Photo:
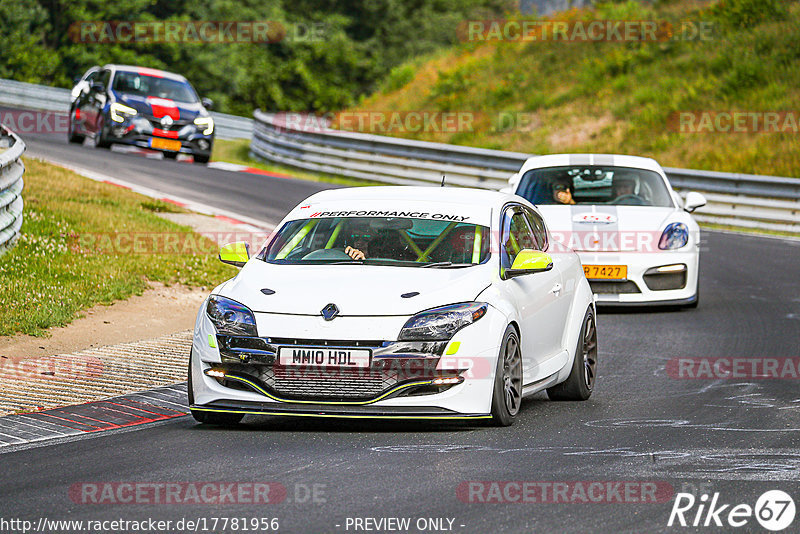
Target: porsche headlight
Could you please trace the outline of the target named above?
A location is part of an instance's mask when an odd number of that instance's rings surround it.
[[[433,309],[421,312],[409,319],[402,329],[398,338],[399,341],[442,341],[451,339],[458,330],[475,322],[485,315],[488,307],[487,303],[463,303]]]
[[[122,123],[127,119],[138,114],[137,110],[131,107],[125,105],[118,102],[116,102],[110,105],[110,116],[113,121]]]
[[[205,135],[209,135],[213,133],[214,127],[214,121],[212,117],[208,116],[209,117],[198,117],[194,119],[194,124],[200,128],[204,128],[202,132]]]
[[[230,299],[216,295],[212,295],[208,300],[207,305],[206,312],[219,334],[238,336],[248,336],[257,337],[257,329],[254,315],[250,309],[243,305]]]
[[[670,223],[663,232],[659,241],[659,249],[666,250],[671,250],[680,248],[686,245],[688,241],[689,234],[687,226],[683,223]]]

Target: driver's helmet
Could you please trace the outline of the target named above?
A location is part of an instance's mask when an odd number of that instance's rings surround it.
[[[633,171],[622,170],[614,172],[612,179],[612,190],[616,193],[620,186],[630,186],[632,190],[632,194],[638,194],[639,188],[639,174]]]

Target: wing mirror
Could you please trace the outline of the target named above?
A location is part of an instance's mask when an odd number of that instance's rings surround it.
[[[235,242],[220,247],[219,258],[221,262],[238,267],[242,267],[246,264],[250,257],[249,250],[249,245],[245,242]]]
[[[698,208],[706,205],[707,201],[705,197],[701,193],[697,192],[689,192],[686,196],[684,203],[684,210],[690,213],[694,212]]]
[[[522,275],[548,271],[553,268],[553,262],[552,257],[548,254],[537,250],[529,249],[523,249],[517,255],[510,269],[506,269],[504,278],[507,279]]]
[[[213,102],[214,101],[209,98],[201,98],[201,103],[206,110],[211,110],[213,106]]]

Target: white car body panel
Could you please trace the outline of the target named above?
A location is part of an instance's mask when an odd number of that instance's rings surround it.
[[[393,187],[368,187],[318,192],[290,212],[277,228],[289,221],[308,218],[313,213],[336,211],[381,211],[407,209],[450,217],[464,217],[467,222],[488,226],[491,230],[491,255],[485,263],[466,268],[448,269],[368,265],[309,265],[271,264],[253,256],[237,276],[215,289],[213,293],[240,302],[254,313],[259,337],[346,341],[373,340],[396,342],[405,322],[420,311],[458,303],[483,301],[489,305],[485,317],[455,333],[437,364],[437,369],[464,369],[464,381],[440,393],[389,398],[367,403],[376,412],[402,406],[444,410],[453,415],[489,415],[500,343],[508,325],[514,325],[520,333],[525,394],[532,394],[568,378],[586,310],[594,305],[592,293],[582,271],[578,256],[571,250],[553,245],[549,251],[554,265],[552,270],[503,280],[500,275],[499,226],[503,206],[514,202],[535,211],[530,203],[512,194],[451,188]],[[219,403],[259,404],[262,414],[289,404],[252,391],[225,387],[204,372],[222,362],[219,348],[214,342],[217,332],[207,314],[205,301],[198,313],[194,331],[191,366],[195,409]],[[328,303],[336,303],[341,313],[327,322],[319,313]],[[313,405],[318,411],[328,403],[320,401]],[[420,292],[412,298],[401,298],[407,292]],[[262,288],[270,288],[275,294],[263,295]]]

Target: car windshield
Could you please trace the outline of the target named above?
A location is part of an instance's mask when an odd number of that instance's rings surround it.
[[[194,103],[198,101],[198,97],[192,87],[186,82],[160,77],[125,71],[118,71],[113,82],[113,90],[133,95],[157,97],[181,102]]]
[[[656,172],[642,169],[612,166],[563,166],[532,169],[524,173],[516,193],[536,205],[580,204],[602,204],[670,207],[674,206],[671,196],[661,176]]]
[[[490,233],[486,226],[440,220],[394,217],[333,217],[317,219],[304,219],[287,222],[276,234],[261,258],[271,263],[306,264],[362,264],[444,268],[464,267],[485,262],[489,256]],[[364,254],[354,259],[348,252],[354,249]]]

